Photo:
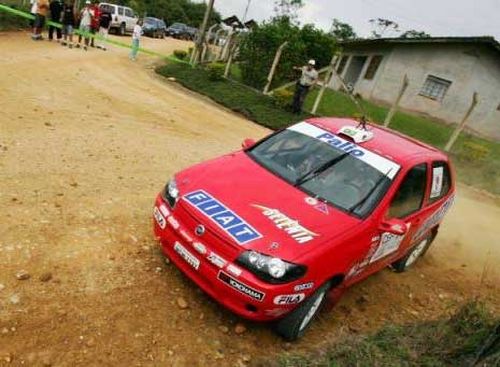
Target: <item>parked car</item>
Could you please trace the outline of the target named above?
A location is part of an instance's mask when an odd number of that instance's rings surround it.
[[[189,31],[188,28],[189,28],[186,24],[182,23],[175,23],[168,27],[166,31],[166,35],[174,38],[181,39],[189,39],[190,37]]]
[[[248,139],[243,142],[243,150],[193,166],[176,174],[157,197],[154,207],[154,231],[163,252],[181,270],[215,300],[242,317],[258,321],[275,320],[275,330],[287,340],[294,340],[303,334],[329,296],[336,301],[347,288],[389,265],[396,272],[404,271],[426,252],[436,236],[444,216],[453,203],[455,190],[455,174],[447,156],[439,150],[384,127],[362,124],[350,119],[330,118],[313,118],[274,133],[258,142]]]
[[[112,16],[112,22],[111,20],[110,30],[115,32],[120,35],[124,35],[127,33],[132,33],[134,27],[138,21],[138,17],[134,13],[132,9],[128,7],[117,5],[109,3],[100,3],[99,6],[101,12],[105,11],[109,12]]]
[[[198,33],[198,29],[194,27],[187,27],[187,32],[189,39],[193,41],[195,40]]]
[[[164,38],[166,33],[167,28],[165,23],[163,20],[152,17],[147,17],[144,19],[143,30],[144,35],[149,36],[155,38]]]

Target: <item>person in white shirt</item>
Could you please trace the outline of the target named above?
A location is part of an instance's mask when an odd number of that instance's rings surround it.
[[[132,49],[129,58],[134,61],[136,60],[137,54],[139,49],[140,41],[143,32],[142,27],[142,20],[139,19],[134,27],[132,37]]]
[[[90,6],[91,4],[90,0],[86,0],[85,5],[83,9],[80,14],[80,20],[79,31],[80,31],[78,43],[76,47],[79,48],[83,36],[85,43],[82,49],[86,50],[89,45],[90,38],[89,37],[91,23],[94,16],[94,13]]]
[[[300,67],[294,67],[294,70],[300,70],[302,74],[297,84],[292,105],[292,109],[294,113],[299,114],[302,112],[302,107],[308,92],[310,88],[314,86],[318,79],[318,73],[315,69],[315,60],[310,59],[306,66]]]

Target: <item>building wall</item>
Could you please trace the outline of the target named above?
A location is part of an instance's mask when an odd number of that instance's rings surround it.
[[[469,119],[468,128],[500,140],[500,68],[500,56],[487,46],[451,44],[401,45],[369,46],[345,49],[343,54],[351,56],[370,56],[353,90],[366,99],[391,104],[396,98],[401,86],[403,76],[407,73],[409,85],[400,103],[402,109],[426,114],[451,123],[458,123],[469,107],[475,90],[479,95],[479,102]],[[432,75],[452,82],[441,102],[420,95],[420,91],[428,75]],[[363,79],[372,55],[383,55],[382,61],[373,80]],[[331,86],[335,89],[339,89],[339,81],[332,80]],[[348,61],[341,76],[345,75],[349,65]]]

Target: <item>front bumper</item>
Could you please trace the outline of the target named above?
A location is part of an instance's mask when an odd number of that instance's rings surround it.
[[[245,318],[256,321],[270,321],[282,317],[296,307],[298,302],[294,304],[294,299],[302,302],[308,292],[302,292],[303,297],[290,297],[298,294],[294,290],[295,283],[276,285],[265,283],[243,268],[234,263],[234,259],[223,258],[214,252],[210,243],[203,242],[205,253],[200,252],[198,237],[186,228],[176,214],[159,195],[155,203],[153,219],[154,231],[163,252],[179,269],[215,300],[233,312]],[[283,297],[287,295],[287,304],[276,304],[276,302],[282,303]]]

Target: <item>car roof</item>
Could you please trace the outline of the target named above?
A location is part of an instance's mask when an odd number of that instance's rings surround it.
[[[436,160],[448,161],[448,157],[442,152],[436,148],[394,130],[371,123],[367,123],[367,128],[374,133],[373,138],[365,142],[357,144],[363,147],[397,162],[402,163],[414,157],[421,156],[426,156]],[[319,118],[312,118],[305,121],[311,123],[332,133],[337,134],[341,128],[346,126],[355,127],[359,125],[359,121],[349,118],[342,118],[323,117]]]

